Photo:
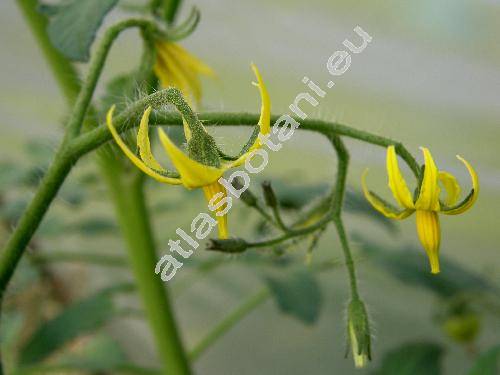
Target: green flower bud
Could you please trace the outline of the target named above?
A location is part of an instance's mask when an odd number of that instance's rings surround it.
[[[246,189],[241,193],[240,198],[247,206],[251,207],[255,207],[257,204],[257,197],[248,189]],[[240,178],[235,178],[232,183],[232,184],[236,190],[241,191],[243,187],[243,185]]]
[[[267,206],[272,207],[272,208],[277,207],[278,203],[278,201],[274,191],[269,181],[264,181],[262,184],[263,193],[265,202]]]
[[[243,252],[247,249],[248,245],[246,241],[242,239],[238,238],[231,238],[229,239],[211,239],[207,246],[207,250],[224,252],[229,253],[239,253]]]
[[[347,324],[348,342],[351,346],[355,367],[357,368],[363,368],[371,358],[371,340],[368,317],[365,307],[362,301],[356,298],[349,303],[348,310],[348,326]]]

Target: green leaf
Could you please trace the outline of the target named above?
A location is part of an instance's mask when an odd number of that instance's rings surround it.
[[[126,357],[123,351],[120,347],[114,340],[107,336],[102,335],[98,335],[85,344],[85,347],[78,354],[70,353],[64,356],[58,363],[59,365],[90,371],[98,371],[113,370],[126,361]]]
[[[491,348],[485,352],[480,354],[473,365],[471,369],[469,370],[468,375],[495,375],[499,373],[499,368],[498,364],[500,356],[500,344]]]
[[[497,291],[493,285],[479,275],[462,267],[462,266],[441,255],[440,257],[441,271],[438,277],[430,273],[427,257],[422,249],[409,245],[403,245],[396,249],[390,249],[390,247],[381,245],[366,239],[358,234],[354,234],[353,239],[361,248],[364,254],[368,256],[374,263],[390,272],[390,274],[399,280],[409,284],[425,288],[443,297],[449,297],[465,291],[484,292],[492,292]]]
[[[67,0],[54,7],[45,7],[41,9],[47,14],[50,14],[48,30],[49,37],[54,46],[62,53],[71,60],[84,62],[89,60],[90,52],[90,48],[95,38],[96,33],[102,22],[105,16],[116,4],[118,0]]]
[[[75,303],[64,310],[57,316],[41,325],[21,349],[20,358],[21,364],[28,365],[40,362],[72,340],[83,334],[87,334],[101,327],[112,317],[114,312],[112,298],[112,292],[122,290],[122,286],[107,289],[85,299]]]
[[[322,305],[322,294],[318,283],[311,270],[302,265],[291,267],[284,267],[266,272],[264,278],[279,309],[284,313],[292,316],[300,320],[306,324],[311,324],[315,323],[319,316]]]
[[[416,343],[409,343],[392,350],[384,355],[380,368],[372,372],[372,375],[415,375],[419,374],[432,375],[437,375],[441,374],[441,358],[443,353],[443,349],[440,345],[430,342],[418,342]]]

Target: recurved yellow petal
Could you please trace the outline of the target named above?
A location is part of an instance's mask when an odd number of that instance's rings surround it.
[[[455,177],[451,174],[445,171],[439,171],[438,176],[439,180],[442,184],[447,194],[445,204],[450,207],[456,204],[460,195],[461,190],[459,185]]]
[[[163,129],[159,128],[159,134],[160,140],[181,177],[182,184],[189,189],[206,186],[215,182],[221,177],[225,170],[205,165],[197,161],[192,159],[176,146],[170,139]]]
[[[113,113],[115,108],[114,104],[110,109],[107,114],[107,125],[114,139],[118,145],[124,153],[138,168],[151,177],[152,177],[158,181],[169,184],[177,185],[181,184],[181,180],[177,178],[167,177],[162,175],[149,167],[130,150],[120,137],[113,124]]]
[[[436,274],[440,272],[439,259],[440,235],[440,227],[439,218],[437,212],[424,210],[416,210],[416,222],[417,230],[420,241],[428,256],[431,268],[431,273]]]
[[[457,207],[453,208],[449,210],[443,210],[442,213],[449,215],[454,215],[462,213],[466,211],[471,208],[477,199],[479,192],[480,187],[479,186],[479,182],[477,174],[470,164],[464,159],[457,154],[457,158],[464,163],[471,177],[472,183],[472,192],[462,204]]]
[[[209,185],[202,187],[207,201],[208,203],[217,193],[222,193],[218,199],[215,203],[219,202],[221,198],[222,200],[227,194],[226,189],[217,181]],[[223,215],[221,216],[215,215],[218,224],[219,238],[224,239],[228,239],[228,232],[227,215]],[[223,211],[227,207],[221,206],[220,208],[216,209],[216,213]]]
[[[415,211],[412,209],[406,209],[401,211],[397,211],[394,207],[389,206],[388,204],[371,192],[369,190],[366,183],[366,177],[368,170],[367,168],[362,175],[362,184],[363,192],[365,197],[371,204],[374,208],[385,216],[392,219],[401,220],[406,218],[411,215]]]
[[[399,204],[403,207],[407,209],[413,209],[414,205],[412,196],[408,188],[404,178],[401,173],[398,163],[395,147],[392,145],[387,148],[387,152],[386,163],[388,175],[388,185],[392,192],[394,197]]]
[[[137,135],[137,144],[139,151],[140,156],[146,166],[152,169],[159,171],[166,171],[159,163],[155,158],[151,151],[150,141],[149,136],[149,116],[152,109],[150,105],[145,111],[142,117]]]
[[[423,210],[440,211],[439,195],[440,193],[440,188],[438,184],[438,170],[428,149],[424,147],[420,147],[424,155],[425,165],[424,175],[423,177],[419,196],[415,204],[415,208],[418,210]]]
[[[256,65],[252,63],[251,67],[258,81],[256,85],[259,89],[260,94],[261,98],[261,109],[260,116],[258,124],[260,129],[260,134],[266,135],[270,133],[270,120],[271,104],[269,94],[262,78],[258,69]],[[247,152],[242,155],[236,160],[230,163],[227,167],[236,167],[244,163],[247,157],[256,149],[261,147],[262,143],[259,138],[256,138],[252,146],[248,150]]]

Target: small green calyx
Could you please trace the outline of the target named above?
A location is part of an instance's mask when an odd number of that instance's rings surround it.
[[[189,157],[205,165],[220,168],[221,163],[218,151],[216,144],[214,140],[203,128],[194,130],[194,127],[190,126],[191,132],[191,138],[188,142],[188,146],[187,149]],[[199,125],[201,126],[201,122]]]
[[[214,251],[218,251],[228,253],[240,253],[245,251],[248,247],[248,243],[244,240],[240,238],[231,238],[229,239],[211,239],[207,246],[207,250]]]

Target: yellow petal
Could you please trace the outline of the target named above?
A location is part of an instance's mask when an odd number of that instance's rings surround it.
[[[259,89],[260,94],[261,98],[261,109],[260,116],[258,124],[260,129],[260,134],[266,135],[270,133],[270,118],[271,104],[269,94],[262,78],[258,69],[256,65],[252,63],[251,67],[256,77],[258,82],[256,85]],[[247,152],[242,155],[236,160],[230,163],[229,163],[228,167],[236,167],[244,163],[246,159],[250,154],[254,150],[261,147],[262,143],[258,137],[257,137],[252,145]]]
[[[189,105],[193,104],[191,99],[195,96],[193,91],[198,91],[199,95],[200,85],[198,82],[190,82],[187,77],[181,66],[184,62],[177,61],[173,55],[169,51],[168,47],[162,46],[164,47],[157,47],[157,52],[159,63],[159,68],[164,67],[167,74],[170,73],[169,80],[167,77],[166,83],[179,89],[185,97]],[[166,87],[163,83],[162,81],[162,86]]]
[[[418,210],[423,210],[440,211],[439,195],[440,193],[440,188],[438,184],[438,170],[430,153],[427,148],[421,147],[421,149],[424,155],[425,163],[425,168],[420,190],[419,196],[415,204],[415,208]]]
[[[439,261],[440,233],[440,226],[438,214],[434,211],[418,210],[416,212],[416,221],[417,231],[420,241],[428,256],[431,268],[431,273],[436,274],[440,272]]]
[[[457,158],[464,163],[471,177],[472,183],[472,190],[470,195],[458,206],[448,210],[442,210],[442,213],[449,215],[454,215],[462,213],[466,211],[471,208],[477,199],[479,192],[479,182],[478,177],[475,171],[472,167],[466,160],[461,157],[457,155]]]
[[[110,109],[107,114],[107,125],[114,139],[118,145],[127,157],[143,172],[157,180],[157,181],[169,184],[177,185],[181,184],[181,180],[177,178],[167,177],[160,174],[149,167],[130,150],[120,137],[113,124],[112,119],[115,106],[113,105]]]
[[[389,218],[397,220],[401,220],[406,218],[411,215],[415,211],[412,209],[406,209],[402,211],[398,211],[385,202],[373,193],[369,191],[366,182],[366,177],[368,170],[367,168],[362,175],[362,186],[365,198],[369,201],[374,208],[385,216]]]
[[[442,183],[445,190],[447,194],[445,204],[450,207],[456,204],[460,195],[461,190],[459,185],[455,177],[451,174],[445,171],[439,171],[438,177],[440,182]]]
[[[215,182],[221,177],[225,170],[205,165],[197,161],[192,159],[188,156],[173,143],[163,129],[158,128],[160,140],[181,177],[182,183],[185,187],[189,189],[206,186]]]
[[[215,194],[220,193],[224,194],[219,200],[227,196],[226,189],[217,181],[209,185],[203,187],[203,189],[207,202],[209,202]],[[218,223],[219,237],[221,239],[228,239],[228,232],[227,215],[220,216],[214,215]],[[216,212],[222,211],[227,207],[223,206],[216,210]]]
[[[149,116],[152,109],[150,105],[145,111],[142,117],[137,135],[137,144],[139,151],[140,156],[146,166],[152,169],[159,171],[165,172],[165,170],[159,163],[155,158],[151,151],[149,136],[149,131],[148,127],[149,123]]]
[[[391,190],[396,201],[403,207],[407,209],[413,209],[414,205],[412,196],[403,177],[399,168],[395,147],[392,145],[387,148],[387,152],[386,163],[388,175],[388,185]]]
[[[178,59],[180,61],[182,61],[193,70],[200,74],[212,77],[215,76],[214,71],[206,64],[198,58],[190,53],[180,45],[175,43],[169,43],[169,48],[172,52]]]

